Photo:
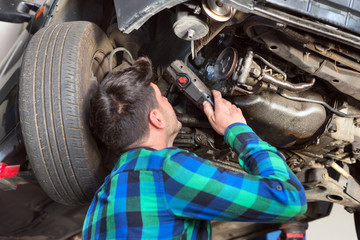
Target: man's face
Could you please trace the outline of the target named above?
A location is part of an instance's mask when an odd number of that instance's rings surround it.
[[[158,108],[164,116],[167,128],[166,130],[168,134],[168,137],[175,139],[175,138],[179,131],[182,125],[177,119],[175,112],[171,104],[169,103],[167,98],[163,96],[162,95],[160,90],[156,84],[151,83],[152,88],[153,87],[158,104]]]

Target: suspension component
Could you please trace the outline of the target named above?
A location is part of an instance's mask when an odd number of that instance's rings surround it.
[[[215,78],[219,80],[229,79],[231,75],[234,85],[229,92],[233,95],[237,93],[250,95],[255,94],[265,89],[272,91],[278,91],[278,89],[283,89],[295,92],[302,92],[310,89],[315,84],[315,78],[306,78],[307,82],[297,83],[288,82],[286,73],[266,60],[262,57],[252,51],[248,51],[245,57],[237,59],[238,53],[235,48],[228,47],[223,50],[218,57],[215,64]],[[254,60],[254,58],[261,60],[265,65],[281,75],[282,78],[275,77],[274,75],[268,73],[265,67],[263,70]]]

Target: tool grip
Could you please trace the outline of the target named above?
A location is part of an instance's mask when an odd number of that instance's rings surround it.
[[[197,107],[203,110],[203,105],[202,107],[204,101],[208,101],[214,108],[214,104],[213,97],[210,90],[207,87],[197,76],[190,68],[185,65],[185,63],[179,60],[175,60],[167,69],[172,81],[176,84],[180,91],[184,93],[186,97],[190,99]]]

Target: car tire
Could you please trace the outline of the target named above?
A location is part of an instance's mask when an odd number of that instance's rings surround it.
[[[98,188],[102,183],[107,172],[101,160],[101,156],[95,140],[90,131],[88,120],[89,99],[98,82],[108,73],[109,55],[113,48],[105,33],[95,24],[88,22],[69,22],[46,27],[38,31],[32,38],[28,45],[24,55],[19,86],[19,108],[22,132],[24,142],[31,167],[38,181],[46,193],[57,202],[68,205],[84,204],[89,202]]]

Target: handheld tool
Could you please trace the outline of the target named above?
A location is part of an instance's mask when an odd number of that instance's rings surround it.
[[[202,105],[204,101],[208,101],[214,108],[214,104],[213,97],[210,91],[206,86],[189,67],[187,67],[185,63],[179,60],[174,60],[168,68],[167,66],[167,71],[170,76],[171,80],[174,82],[181,92],[183,92],[199,109],[204,110]]]

